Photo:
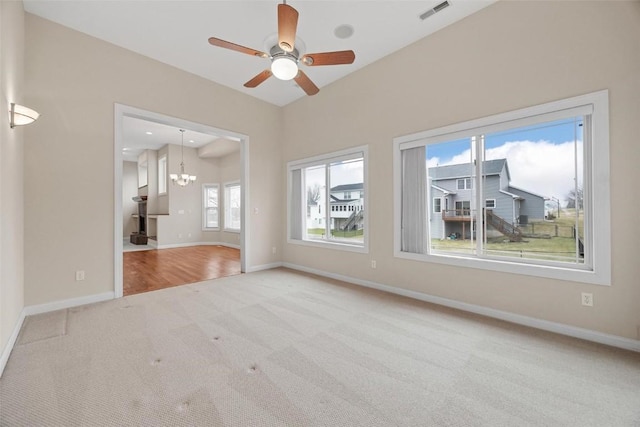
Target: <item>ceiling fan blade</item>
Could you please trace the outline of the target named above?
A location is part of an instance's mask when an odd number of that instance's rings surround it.
[[[263,52],[253,49],[249,48],[233,43],[220,39],[213,37],[209,37],[208,41],[211,45],[220,47],[236,51],[250,55],[265,58],[269,57],[269,55]]]
[[[354,62],[355,58],[355,54],[351,49],[346,51],[341,51],[317,53],[307,54],[302,57],[301,60],[305,65],[312,66],[331,65],[350,64]]]
[[[278,43],[281,49],[286,52],[292,52],[294,48],[297,27],[298,15],[297,10],[290,6],[284,3],[282,4],[278,4]]]
[[[268,69],[263,71],[244,84],[245,87],[250,88],[254,88],[261,84],[262,83],[272,75],[272,71]]]
[[[299,86],[310,96],[317,94],[319,92],[319,88],[315,85],[303,71],[299,70],[298,74],[294,79]]]

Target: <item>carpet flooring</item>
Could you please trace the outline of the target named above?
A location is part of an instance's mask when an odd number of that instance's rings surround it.
[[[0,382],[0,426],[511,426],[640,426],[640,354],[544,332],[285,269],[276,269],[203,282],[27,317]]]

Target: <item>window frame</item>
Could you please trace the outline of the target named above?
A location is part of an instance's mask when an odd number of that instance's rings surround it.
[[[369,240],[368,235],[370,231],[369,224],[368,196],[367,198],[369,181],[368,174],[368,144],[302,159],[287,162],[287,243],[305,246],[314,247],[329,248],[353,252],[365,253],[369,253]],[[302,238],[299,239],[291,237],[291,217],[292,205],[291,194],[293,187],[292,172],[295,170],[303,170],[310,167],[329,164],[338,161],[352,159],[361,157],[363,160],[363,182],[364,206],[361,210],[365,210],[363,230],[363,244],[359,245],[351,244],[340,241],[316,240],[309,240],[304,238],[304,228],[302,231]],[[333,207],[325,209],[326,217],[332,210]],[[328,195],[331,189],[326,189],[327,195],[324,200],[329,200]],[[338,212],[341,206],[337,206],[334,212]],[[303,218],[301,227],[305,227],[305,222]],[[306,208],[302,206],[302,211],[306,213]],[[303,185],[302,191],[306,192]],[[304,196],[301,201],[304,203]]]
[[[223,227],[223,231],[228,232],[236,233],[240,233],[242,229],[242,208],[240,207],[240,228],[233,228],[228,226],[228,219],[230,214],[229,193],[229,189],[237,187],[240,191],[240,201],[242,207],[242,204],[242,190],[240,181],[230,181],[223,184],[224,193],[223,198],[223,208],[224,214]]]
[[[610,194],[609,135],[609,109],[608,90],[600,91],[547,103],[394,138],[393,142],[394,206],[394,256],[400,258],[494,271],[609,286],[611,282]],[[530,260],[522,263],[516,259],[486,257],[477,255],[431,253],[429,248],[422,254],[401,251],[400,230],[401,206],[401,152],[406,149],[493,132],[570,116],[574,114],[588,116],[584,128],[585,136],[583,166],[584,170],[584,186],[589,198],[584,210],[588,213],[588,219],[585,223],[585,233],[589,233],[589,258],[584,265],[551,265]],[[589,111],[588,114],[576,114],[572,111]],[[587,144],[587,131],[591,135]]]
[[[167,154],[164,154],[158,157],[158,196],[166,196],[168,191],[168,175],[167,173],[168,169],[167,158]],[[163,187],[164,191],[160,191]]]
[[[434,197],[432,198],[433,206],[433,213],[442,213],[442,197]],[[436,205],[436,199],[438,202]],[[436,211],[436,206],[437,204],[437,209]]]
[[[483,206],[487,209],[495,209],[497,206],[497,202],[495,198],[488,198],[490,199],[485,199],[485,206]],[[488,206],[487,203],[491,201],[492,202],[492,206]]]
[[[456,180],[456,184],[457,190],[471,190],[473,186],[473,182],[471,178],[469,177],[465,177],[467,178],[459,178]],[[462,188],[460,185],[461,181],[463,183]]]
[[[203,183],[202,186],[202,231],[220,231],[220,208],[221,204],[220,189],[220,184],[216,183]],[[216,220],[217,226],[215,227],[207,227],[207,219],[208,218],[207,211],[212,208],[207,206],[207,197],[209,188],[216,188],[217,192],[217,222]]]

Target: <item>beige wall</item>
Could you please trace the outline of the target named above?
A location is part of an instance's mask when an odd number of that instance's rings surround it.
[[[24,306],[23,213],[24,192],[23,187],[23,148],[25,141],[24,134],[25,128],[19,127],[10,130],[8,116],[8,104],[12,102],[26,105],[37,110],[37,106],[29,104],[23,97],[24,43],[24,15],[22,2],[11,2],[1,1],[0,6],[0,88],[1,92],[0,109],[0,267],[0,355],[4,351],[11,335],[17,324]]]
[[[37,126],[26,128],[25,161],[25,298],[28,305],[112,291],[113,283],[113,106],[116,102],[250,135],[250,229],[249,267],[283,261],[474,304],[636,339],[640,320],[637,252],[640,230],[636,223],[637,201],[629,194],[629,184],[640,181],[637,109],[640,97],[640,2],[500,2],[327,87],[314,97],[307,97],[280,109],[178,70],[27,14],[26,19],[26,103],[44,113]],[[606,287],[417,262],[393,258],[392,171],[392,138],[401,135],[590,92],[609,88],[611,107],[612,286]],[[361,254],[281,244],[285,235],[286,180],[283,167],[287,161],[363,144],[369,144],[370,196],[370,254]],[[594,308],[579,306],[582,291],[594,293]],[[87,281],[74,282],[74,270],[86,269]],[[369,269],[371,259],[377,260],[377,270]],[[102,158],[103,162],[86,162],[87,158]]]
[[[158,62],[26,13],[26,69],[25,78],[26,102],[42,112],[42,118],[26,134],[29,145],[25,152],[25,265],[25,299],[27,305],[43,303],[113,291],[114,283],[114,171],[114,102],[248,135],[250,139],[250,205],[260,207],[260,214],[251,216],[249,227],[248,267],[275,262],[270,248],[281,241],[282,224],[271,219],[283,217],[280,201],[263,195],[279,193],[282,179],[281,164],[281,126],[281,109]],[[74,272],[80,269],[86,270],[86,281],[76,282]],[[267,171],[264,164],[272,165]]]
[[[370,254],[362,254],[290,245],[285,245],[283,259],[287,262],[469,303],[639,340],[640,314],[640,264],[637,260],[640,229],[637,218],[639,204],[634,184],[640,181],[639,113],[640,109],[640,2],[505,2],[497,3],[353,74],[322,90],[316,97],[302,99],[284,108],[284,162],[363,144],[369,144],[369,184]],[[398,259],[393,257],[393,234],[392,141],[394,137],[595,91],[602,89],[610,90],[610,126],[612,225],[612,286],[606,287]],[[589,308],[580,305],[580,292],[593,292],[595,307]],[[377,260],[377,270],[370,269],[370,260]],[[285,207],[286,199],[283,191],[280,202]]]

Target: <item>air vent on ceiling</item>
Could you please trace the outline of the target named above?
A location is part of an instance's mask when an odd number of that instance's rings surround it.
[[[449,6],[450,4],[448,1],[444,1],[433,8],[425,12],[420,15],[419,16],[421,20],[424,20],[429,17]]]

